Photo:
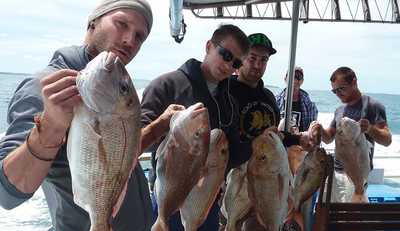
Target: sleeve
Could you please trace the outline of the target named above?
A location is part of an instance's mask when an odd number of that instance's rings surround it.
[[[318,110],[316,104],[314,102],[310,102],[312,103],[312,114],[311,121],[316,121],[318,117]]]
[[[143,128],[158,118],[165,110],[169,106],[172,101],[170,96],[168,96],[168,90],[167,83],[161,79],[163,77],[159,77],[151,82],[144,90],[141,105],[141,121]],[[157,145],[152,145],[154,146],[148,148],[145,152],[152,152],[156,151]]]
[[[3,161],[8,154],[9,154],[23,143],[29,130],[34,126],[33,119],[34,115],[42,111],[43,107],[39,86],[40,86],[38,79],[32,79],[23,82],[11,100],[9,105],[7,118],[9,125],[5,135],[0,142],[0,204],[3,208],[12,209],[30,198],[34,194],[28,194],[20,192],[15,186],[10,183],[7,177],[4,173],[3,165]]]
[[[289,147],[293,145],[300,145],[300,136],[298,135],[292,134],[288,132],[282,131],[282,132],[284,136],[283,140],[282,141],[282,142],[285,147]]]
[[[376,123],[387,122],[385,106],[378,102],[377,101],[374,105],[375,110],[375,114],[374,121],[372,122]]]

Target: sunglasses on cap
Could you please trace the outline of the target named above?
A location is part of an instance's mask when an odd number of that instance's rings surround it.
[[[331,90],[333,92],[331,93],[337,94],[338,93],[342,93],[346,90],[345,89],[349,87],[349,85],[343,85],[345,86],[340,86]]]
[[[225,62],[231,62],[233,59],[232,67],[235,69],[237,69],[241,67],[242,65],[242,61],[239,59],[235,58],[231,51],[223,47],[219,44],[216,44],[216,47],[219,55],[221,55],[221,56]]]

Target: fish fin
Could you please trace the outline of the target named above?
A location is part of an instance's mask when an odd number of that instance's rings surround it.
[[[288,230],[303,231],[304,229],[304,220],[302,214],[299,212],[295,212],[293,209],[293,213],[288,215],[288,217],[283,223],[279,229],[280,231],[284,231]]]
[[[203,176],[198,180],[197,185],[197,187],[202,187],[203,183],[204,185],[205,177]]]
[[[156,160],[162,155],[166,152],[167,148],[168,140],[169,140],[171,135],[170,134],[169,132],[167,135],[160,144],[157,149],[155,159]]]
[[[100,140],[102,137],[101,132],[99,126],[99,121],[96,120],[93,124],[89,123],[90,122],[84,123],[83,124],[83,125],[88,131],[90,135],[89,136],[89,137],[93,137],[98,140]]]

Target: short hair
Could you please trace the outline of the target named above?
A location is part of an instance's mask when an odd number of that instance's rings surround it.
[[[234,39],[238,44],[243,53],[246,54],[248,53],[250,48],[250,44],[248,39],[245,33],[238,27],[234,25],[230,24],[222,24],[215,30],[212,36],[211,40],[213,43],[217,43],[217,44],[221,42],[225,39],[230,36],[234,38]]]
[[[351,83],[355,78],[356,80],[356,75],[355,73],[351,68],[347,67],[339,67],[333,72],[330,78],[331,83],[332,82],[335,82],[338,76],[343,76],[344,80],[348,83]]]

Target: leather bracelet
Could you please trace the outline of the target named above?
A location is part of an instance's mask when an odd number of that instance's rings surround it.
[[[38,133],[39,143],[44,147],[49,149],[60,148],[65,142],[65,135],[59,144],[53,145],[44,145],[42,141],[41,140],[40,136],[41,130],[41,113],[38,113],[38,114],[34,116],[34,122],[36,126]]]
[[[56,160],[52,158],[46,158],[40,157],[37,153],[33,152],[33,151],[29,143],[29,139],[32,129],[28,134],[26,138],[26,145],[29,152],[29,153],[37,159],[42,161],[49,162]]]

